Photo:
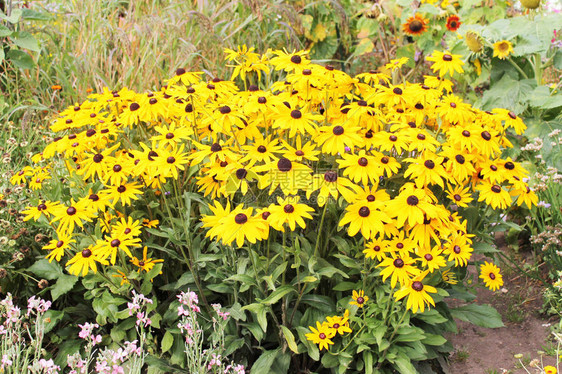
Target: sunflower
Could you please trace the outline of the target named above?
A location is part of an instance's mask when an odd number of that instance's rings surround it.
[[[360,308],[363,308],[365,304],[369,299],[369,297],[365,294],[364,290],[359,290],[358,292],[354,290],[353,289],[352,296],[352,301],[350,301],[350,304],[356,306]]]
[[[505,40],[501,40],[493,44],[493,57],[498,57],[498,58],[503,60],[507,58],[510,54],[514,52],[513,47],[510,41]]]
[[[319,206],[322,207],[329,199],[331,195],[336,201],[341,194],[346,201],[351,201],[355,193],[356,185],[348,179],[344,177],[338,176],[338,172],[335,170],[328,170],[321,174],[317,174],[312,177],[312,183],[307,190],[307,198],[308,200],[314,191],[320,190],[316,199]]]
[[[391,286],[394,290],[397,282],[402,286],[406,285],[410,279],[410,276],[419,274],[420,270],[414,266],[415,260],[408,255],[402,256],[402,257],[395,255],[386,258],[376,267],[384,267],[380,274],[383,278],[383,283],[390,275],[391,279]]]
[[[394,293],[395,300],[399,300],[407,296],[408,296],[406,307],[416,314],[419,309],[423,314],[426,304],[435,306],[435,303],[433,299],[428,293],[437,293],[437,291],[434,287],[421,283],[427,272],[420,273],[420,274],[411,280],[399,290]]]
[[[220,221],[221,229],[218,234],[219,240],[220,238],[225,245],[229,245],[235,240],[238,247],[242,247],[245,239],[252,243],[264,239],[263,234],[266,228],[267,224],[260,216],[252,215],[253,211],[252,207],[244,209],[242,204],[241,204]]]
[[[476,190],[480,192],[479,196],[478,201],[484,201],[494,209],[501,208],[499,209],[504,209],[508,208],[512,201],[510,194],[499,185],[498,184],[494,184],[484,181],[476,187]]]
[[[458,29],[462,23],[460,21],[459,17],[456,15],[452,15],[447,18],[447,22],[446,26],[448,30],[453,32],[457,30],[459,30]]]
[[[52,211],[61,203],[48,201],[43,200],[36,206],[30,206],[20,212],[26,216],[22,219],[25,221],[32,219],[36,221],[43,215],[48,218],[52,215]]]
[[[67,271],[71,274],[78,276],[81,274],[82,276],[86,276],[91,269],[95,274],[97,271],[97,262],[104,265],[108,265],[108,262],[102,259],[98,256],[96,247],[90,246],[78,253],[71,259],[65,265],[70,266]]]
[[[309,326],[309,328],[312,332],[306,334],[307,340],[311,341],[315,344],[318,344],[320,350],[324,349],[328,349],[329,345],[334,345],[333,341],[331,340],[335,335],[334,330],[327,324],[321,324],[317,320],[316,324],[316,328]]]
[[[326,318],[326,322],[328,326],[332,331],[332,332],[335,336],[336,332],[338,334],[343,335],[346,333],[351,333],[352,331],[350,327],[349,326],[349,319],[348,317],[336,316],[329,316],[327,317]]]
[[[317,150],[315,144],[311,141],[303,144],[301,135],[296,137],[294,148],[288,143],[282,139],[281,141],[286,150],[283,155],[286,158],[291,161],[296,161],[301,162],[304,160],[315,161],[319,160],[317,156],[321,151]]]
[[[461,185],[453,187],[454,186],[450,185],[447,190],[447,196],[453,203],[459,207],[468,207],[468,203],[472,202],[472,194],[469,187],[465,188]]]
[[[386,211],[392,218],[396,217],[396,224],[398,228],[403,227],[405,223],[411,226],[424,223],[425,217],[430,218],[439,217],[440,211],[436,206],[432,204],[432,196],[424,189],[416,189],[411,183],[406,185],[397,197],[386,204]]]
[[[463,235],[455,235],[451,238],[444,244],[443,251],[444,254],[449,254],[448,261],[455,261],[455,266],[466,266],[469,259],[470,259],[473,250],[468,243],[467,238]]]
[[[133,256],[130,249],[140,246],[141,239],[134,237],[130,237],[126,235],[117,235],[116,236],[114,232],[112,235],[108,236],[103,240],[97,240],[96,247],[98,256],[104,260],[105,260],[111,256],[110,263],[115,266],[118,249],[122,250],[126,253],[129,258],[132,258]]]
[[[420,257],[419,262],[420,260],[422,268],[427,268],[427,272],[433,273],[433,271],[437,270],[446,266],[446,261],[442,254],[442,249],[437,246],[431,249],[417,253]]]
[[[464,36],[465,42],[470,51],[476,54],[481,53],[484,47],[482,43],[481,37],[476,33],[472,31],[468,31]]]
[[[442,77],[447,73],[451,76],[456,72],[463,73],[462,65],[465,63],[461,59],[462,55],[454,55],[447,51],[443,52],[435,51],[425,60],[433,62],[431,69],[435,72],[439,72],[439,76]]]
[[[365,150],[361,150],[356,154],[346,153],[342,155],[342,159],[337,160],[337,162],[341,168],[344,168],[344,175],[349,177],[356,183],[362,182],[363,185],[367,185],[369,182],[373,184],[378,184],[380,175],[382,177],[382,170],[379,165],[374,156],[368,155]]]
[[[385,205],[381,202],[376,201],[370,202],[364,202],[360,201],[346,206],[346,212],[344,216],[339,222],[338,226],[343,226],[349,223],[348,234],[350,236],[355,236],[360,231],[364,238],[371,239],[377,234],[383,233],[385,229],[384,224],[392,222],[392,220],[387,213],[381,210]]]
[[[271,59],[270,62],[275,68],[275,70],[284,70],[288,72],[291,72],[296,70],[299,71],[305,68],[311,61],[307,58],[308,52],[306,51],[294,51],[290,53],[285,50],[281,51],[276,51],[274,52],[276,56]]]
[[[288,224],[291,231],[295,231],[297,223],[302,228],[307,227],[303,218],[312,219],[311,212],[314,212],[314,209],[305,204],[298,203],[300,199],[298,195],[293,197],[289,196],[284,199],[278,196],[278,204],[270,206],[269,210],[271,214],[268,217],[268,221],[273,228],[279,231],[284,231],[284,223]]]
[[[409,17],[406,22],[402,26],[403,32],[410,35],[420,35],[427,30],[428,19],[425,19],[421,14],[417,13],[415,16]]]
[[[87,199],[82,199],[77,202],[73,200],[67,205],[60,204],[53,208],[51,224],[52,223],[59,221],[59,225],[57,229],[58,232],[65,232],[72,233],[76,225],[83,227],[83,221],[91,222],[93,217],[97,214],[89,209],[89,208]]]
[[[255,168],[258,173],[263,171],[266,173],[260,178],[258,186],[261,190],[269,187],[269,193],[271,196],[278,186],[279,186],[285,195],[295,194],[300,190],[305,190],[310,187],[312,170],[306,165],[291,161],[288,159],[283,157],[278,160],[271,162]]]
[[[337,126],[326,126],[319,128],[318,134],[314,139],[316,143],[322,146],[322,151],[329,154],[334,155],[338,153],[343,155],[346,151],[346,147],[353,149],[356,146],[361,146],[362,139],[359,133],[360,127],[336,125]]]
[[[72,239],[72,235],[64,232],[59,232],[61,233],[57,233],[57,238],[52,240],[46,245],[41,248],[43,249],[52,251],[45,257],[51,262],[54,258],[58,263],[64,254],[65,249],[70,249],[72,243],[76,243],[76,241]]]
[[[485,263],[480,265],[480,274],[479,278],[481,278],[489,289],[493,291],[498,290],[503,284],[503,279],[501,273],[500,275],[500,270],[495,264],[489,263],[486,260]]]
[[[366,258],[376,259],[380,261],[386,258],[385,250],[388,245],[388,241],[383,240],[375,238],[371,241],[367,242],[363,251]]]
[[[147,246],[144,246],[143,253],[143,258],[139,259],[133,256],[133,257],[130,261],[136,266],[138,267],[139,272],[144,271],[148,273],[155,265],[156,263],[160,263],[164,261],[163,259],[153,259],[148,257],[147,250],[148,250]]]

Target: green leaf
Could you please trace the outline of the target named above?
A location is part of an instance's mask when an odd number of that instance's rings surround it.
[[[267,330],[267,318],[266,314],[267,312],[266,308],[263,304],[253,303],[242,307],[242,310],[248,310],[257,316],[256,317],[258,323],[264,332],[268,331]]]
[[[11,36],[13,33],[14,32],[5,26],[1,24],[0,25],[0,37],[2,37]]]
[[[493,84],[489,90],[485,92],[479,104],[483,110],[490,110],[496,108],[506,108],[518,114],[522,112],[526,109],[530,94],[536,86],[536,82],[531,79],[525,79],[519,80],[515,79],[505,74],[499,81]]]
[[[22,10],[22,18],[28,20],[48,21],[52,19],[53,18],[49,15],[51,14],[36,11],[31,9],[25,8],[23,9]]]
[[[2,12],[0,12],[0,18],[12,24],[19,22],[23,13],[22,9],[18,8],[12,10],[11,14],[9,17]]]
[[[371,352],[369,351],[364,351],[363,353],[363,357],[365,372],[365,374],[372,374],[373,372],[373,357]]]
[[[29,271],[37,276],[48,280],[52,280],[57,278],[63,274],[61,266],[56,262],[50,262],[46,259],[41,259],[33,264],[33,265],[26,270]]]
[[[30,33],[25,31],[21,31],[16,33],[12,35],[12,40],[18,47],[36,52],[40,50],[37,40]]]
[[[394,365],[397,369],[399,373],[404,374],[416,373],[416,370],[407,355],[403,354],[400,354],[394,361]]]
[[[481,254],[494,253],[499,252],[499,251],[496,246],[493,245],[488,243],[482,242],[477,242],[472,244],[474,245],[472,246],[476,253],[483,253]]]
[[[503,327],[504,325],[501,319],[501,315],[494,308],[489,305],[480,305],[475,303],[451,309],[450,311],[453,317],[463,321],[470,322],[478,326],[488,328],[496,328]]]
[[[356,282],[341,282],[337,284],[333,288],[334,291],[346,291],[353,290],[356,288],[357,284]]]
[[[54,301],[71,290],[79,279],[77,276],[61,274],[58,279],[51,291],[52,300]]]
[[[11,61],[15,66],[21,69],[32,69],[35,65],[33,60],[29,54],[23,51],[14,49],[10,49],[7,54],[7,59]]]
[[[164,353],[168,351],[172,347],[174,340],[174,338],[172,334],[168,331],[166,331],[162,340],[161,345],[162,353]]]
[[[284,296],[292,292],[296,292],[296,291],[292,286],[288,285],[285,285],[280,287],[269,295],[268,297],[262,300],[257,300],[261,303],[267,305],[271,305],[275,303],[279,300]]]
[[[45,323],[44,331],[44,335],[50,332],[63,317],[65,313],[61,311],[49,310],[44,314],[44,320],[49,321]]]
[[[444,345],[447,341],[443,336],[435,334],[433,334],[425,332],[425,337],[422,341],[423,344],[434,346],[439,346]]]
[[[281,325],[281,329],[289,347],[291,351],[292,351],[296,354],[299,354],[297,345],[295,341],[295,338],[292,332],[285,326]]]
[[[273,363],[277,355],[280,351],[280,347],[279,349],[268,351],[264,351],[252,366],[251,371],[252,374],[270,374],[270,370]]]

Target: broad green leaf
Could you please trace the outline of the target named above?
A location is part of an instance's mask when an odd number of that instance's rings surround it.
[[[484,254],[489,253],[494,253],[499,252],[499,251],[496,246],[488,243],[482,242],[474,242],[472,246],[476,253],[480,253]]]
[[[324,367],[329,368],[333,368],[339,365],[339,361],[338,356],[335,355],[330,352],[326,352],[323,356],[321,362]]]
[[[58,279],[51,291],[52,300],[54,301],[71,290],[79,279],[77,276],[61,274]]]
[[[172,334],[168,331],[166,331],[162,340],[161,345],[162,353],[164,353],[168,351],[172,347],[174,340],[174,338]]]
[[[55,279],[63,274],[61,266],[56,262],[50,262],[46,259],[42,259],[37,261],[30,267],[27,270],[39,277],[49,280]]]
[[[347,291],[356,289],[357,285],[357,283],[353,282],[340,282],[333,287],[333,290],[336,291]]]
[[[506,108],[518,114],[522,112],[526,109],[530,94],[536,86],[536,82],[531,79],[524,79],[520,80],[514,79],[507,75],[504,75],[498,82],[494,83],[490,89],[485,92],[480,102],[480,105],[483,110],[490,110],[496,108]]]
[[[372,374],[374,365],[373,364],[373,356],[371,352],[369,351],[365,351],[363,352],[364,370],[365,374]]]
[[[44,320],[48,322],[45,323],[44,332],[45,334],[49,333],[63,317],[65,312],[61,311],[49,310],[44,314]]]
[[[18,47],[36,52],[38,52],[40,49],[37,41],[33,35],[25,31],[14,33],[11,37],[13,41]]]
[[[280,347],[279,349],[268,351],[264,351],[252,366],[250,370],[252,374],[270,374],[270,370],[273,363],[277,355],[280,351]]]
[[[256,315],[256,318],[258,323],[264,332],[268,331],[267,330],[267,318],[266,314],[267,312],[266,308],[263,304],[253,303],[242,307],[242,310],[248,310]]]
[[[22,10],[22,18],[26,20],[30,20],[47,21],[52,19],[52,18],[49,13],[43,12],[39,12],[31,9],[25,8],[23,9]]]
[[[23,13],[22,9],[18,8],[14,8],[16,9],[13,9],[10,16],[8,16],[2,12],[0,12],[0,18],[12,24],[19,22]]]
[[[297,345],[295,341],[295,338],[292,332],[285,326],[281,325],[281,329],[289,347],[291,351],[292,351],[296,354],[299,354]]]
[[[292,286],[288,285],[285,285],[278,288],[267,297],[262,300],[258,300],[263,304],[268,305],[272,305],[278,301],[283,297],[288,294],[292,292],[296,292],[296,291]]]
[[[447,341],[443,336],[435,334],[432,334],[425,332],[425,337],[422,341],[423,344],[425,344],[433,346],[440,346],[446,343]]]
[[[450,310],[453,317],[463,321],[470,322],[478,326],[488,328],[496,328],[503,327],[504,325],[501,319],[501,315],[494,308],[489,305],[481,305],[473,303],[461,307],[453,308]]]
[[[0,25],[0,37],[2,37],[11,36],[13,33],[14,32],[5,26],[1,24]]]
[[[7,54],[6,58],[12,62],[15,66],[21,69],[32,69],[35,65],[33,60],[31,56],[27,53],[21,50],[10,49]]]

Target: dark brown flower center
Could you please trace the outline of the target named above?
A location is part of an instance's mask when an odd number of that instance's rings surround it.
[[[411,22],[410,23],[408,26],[410,31],[415,33],[420,32],[423,28],[423,24],[422,22],[418,20],[415,20]]]
[[[299,157],[304,155],[304,152],[302,150],[298,150],[294,153],[298,156],[299,156]]]
[[[246,169],[242,168],[241,168],[236,171],[236,177],[240,180],[244,179],[247,175],[248,173]]]
[[[494,185],[491,187],[491,191],[493,191],[495,193],[500,193],[502,189],[501,188],[499,185]]]
[[[407,201],[407,204],[411,206],[415,206],[419,203],[419,199],[416,196],[412,195],[408,197],[406,201]]]
[[[365,301],[364,297],[359,296],[358,298],[357,296],[357,300],[356,300],[359,305],[360,303],[360,305],[364,303]]]
[[[84,258],[89,258],[92,254],[91,250],[89,249],[84,249],[82,252],[83,259]]]
[[[358,212],[359,216],[365,218],[369,216],[370,214],[370,209],[368,207],[364,206],[360,208]]]
[[[113,166],[113,171],[116,172],[120,172],[122,169],[122,167],[118,164]]]
[[[496,278],[495,274],[494,273],[490,273],[489,276],[490,279],[495,280]]]
[[[213,143],[211,146],[210,150],[213,152],[218,152],[222,150],[222,148],[220,144],[218,143]]]
[[[257,101],[259,102],[257,103],[264,104],[268,101],[267,100],[266,98],[262,96],[263,97],[259,97]]]
[[[364,167],[368,165],[368,159],[364,157],[361,157],[358,159],[358,163],[359,165]]]
[[[231,108],[228,106],[222,106],[219,110],[221,114],[227,114],[231,112]]]
[[[387,156],[383,156],[381,159],[381,161],[383,164],[387,164],[389,162],[389,158]]]
[[[455,109],[457,106],[457,104],[453,102],[451,102],[450,105],[451,108]]]
[[[292,165],[291,161],[286,158],[281,158],[277,163],[278,170],[282,171],[283,172],[287,172],[291,170],[292,169]]]
[[[121,193],[125,192],[126,191],[126,187],[122,185],[120,185],[117,189],[118,192]]]
[[[515,167],[514,163],[509,161],[505,163],[504,167],[509,170],[513,170]]]
[[[344,132],[344,128],[342,126],[338,125],[333,128],[333,134],[337,136],[339,136],[343,134]]]
[[[180,76],[181,75],[185,74],[186,72],[187,71],[183,68],[178,68],[176,71],[176,75]]]
[[[389,138],[390,141],[394,142],[398,140],[397,136],[393,135],[390,135]]]
[[[456,154],[455,159],[459,164],[464,164],[465,162],[465,157],[462,155],[457,155]]]
[[[433,260],[433,256],[430,254],[428,253],[424,255],[424,259],[427,261],[429,261]]]
[[[461,250],[461,247],[457,245],[456,244],[453,248],[454,253],[456,254],[460,254]]]
[[[63,241],[59,241],[56,243],[56,247],[59,248],[63,246],[64,244],[64,242]]]
[[[292,63],[296,64],[300,64],[302,61],[302,59],[300,55],[293,55],[290,60],[291,60]]]
[[[393,261],[393,265],[397,268],[402,268],[405,264],[403,260],[399,258],[398,258]]]
[[[435,163],[431,160],[427,160],[424,162],[424,166],[429,169],[433,169],[435,167]]]
[[[455,200],[457,201],[461,201],[462,199],[462,198],[459,194],[455,194],[454,197]]]
[[[77,212],[76,208],[75,208],[71,206],[72,207],[67,208],[66,213],[71,216],[77,213]]]
[[[262,219],[267,220],[267,219],[271,214],[270,212],[266,211],[267,212],[263,212],[261,216],[262,216]]]
[[[291,117],[294,119],[300,119],[302,116],[302,114],[300,110],[292,110],[291,113]]]
[[[414,281],[412,284],[412,288],[416,291],[418,291],[418,292],[423,290],[423,286],[422,282],[418,281]]]
[[[319,336],[319,338],[323,340],[324,339],[326,339],[326,334],[324,333],[320,333]],[[295,57],[299,57],[297,56],[292,56]]]
[[[338,176],[336,171],[334,171],[330,170],[330,171],[325,172],[324,177],[325,181],[329,183],[332,183],[337,181]]]
[[[235,217],[235,222],[238,224],[243,224],[247,222],[248,220],[248,218],[246,214],[242,213],[238,213]]]
[[[371,194],[369,195],[368,195],[366,199],[367,199],[368,202],[372,202],[375,201],[375,196]]]
[[[118,247],[121,243],[119,239],[113,239],[110,243],[111,247]]]
[[[169,139],[173,139],[174,138],[174,134],[172,133],[167,133],[165,136],[165,138],[169,140]]]
[[[95,202],[99,200],[99,196],[96,194],[91,194],[88,198],[93,201]]]
[[[508,116],[512,119],[516,119],[517,117],[517,115],[513,112],[511,110],[508,114]]]
[[[125,234],[127,234],[131,233],[132,230],[131,229],[127,227],[124,231]]]
[[[257,151],[260,153],[265,153],[267,150],[265,146],[261,145],[259,147],[258,145]]]
[[[47,208],[46,204],[42,203],[40,204],[39,204],[37,208],[39,211],[46,210]]]
[[[291,204],[286,204],[284,207],[284,212],[290,214],[294,212],[295,210],[294,206]]]
[[[139,109],[140,107],[141,106],[137,103],[131,103],[129,109],[130,107],[130,111],[135,111]]]
[[[399,87],[395,87],[393,90],[393,93],[397,95],[402,95],[403,91]]]
[[[103,160],[104,156],[103,155],[98,153],[99,154],[94,155],[93,160],[95,163],[99,163]]]
[[[453,60],[453,59],[452,55],[448,54],[444,54],[443,57],[443,61],[445,61],[449,62]]]
[[[173,164],[176,160],[173,156],[169,156],[166,160],[168,164]]]
[[[481,131],[481,136],[483,139],[487,141],[491,140],[491,134],[487,131],[483,131],[482,133]]]
[[[468,130],[464,130],[462,133],[463,136],[466,137],[470,137],[470,132]]]

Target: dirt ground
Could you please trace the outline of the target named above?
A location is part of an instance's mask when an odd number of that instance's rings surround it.
[[[449,359],[449,374],[512,374],[527,373],[513,355],[518,354],[524,355],[522,359],[530,373],[541,373],[538,369],[529,367],[530,361],[534,359],[540,360],[541,356],[538,352],[543,351],[542,359],[544,365],[556,365],[556,360],[552,353],[556,347],[550,340],[550,326],[558,320],[541,314],[543,288],[540,282],[531,280],[517,273],[501,270],[504,274],[504,287],[495,293],[483,288],[478,289],[477,296],[477,302],[481,304],[489,304],[496,308],[502,316],[505,327],[494,329],[483,328],[457,320],[459,333],[448,337],[453,344],[454,350]]]

